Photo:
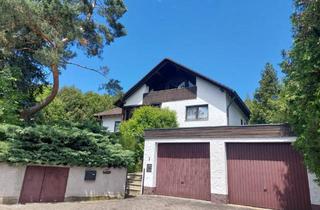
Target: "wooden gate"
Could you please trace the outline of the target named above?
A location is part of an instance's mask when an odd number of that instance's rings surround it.
[[[69,168],[59,167],[54,167],[32,166],[27,166],[22,187],[19,201],[20,203],[39,202],[60,202],[64,201],[64,197],[68,178]]]
[[[157,175],[156,184],[156,194],[180,197],[207,200],[211,200],[210,187],[210,150],[209,143],[164,143],[162,144],[158,144]]]
[[[244,205],[275,209],[300,210],[306,210],[311,209],[308,184],[307,172],[302,162],[300,155],[294,150],[290,144],[284,143],[231,143],[227,145],[228,191],[229,199],[230,203]]]

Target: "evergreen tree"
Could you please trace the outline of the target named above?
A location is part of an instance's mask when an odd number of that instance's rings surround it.
[[[285,95],[288,112],[288,119],[298,137],[295,144],[299,150],[303,153],[306,164],[309,170],[315,173],[318,180],[320,183],[320,40],[320,0],[295,0],[295,11],[292,16],[293,32],[294,43],[288,52],[284,53],[285,59],[282,65],[283,71],[286,75],[284,82],[286,91]]]
[[[280,88],[279,81],[276,72],[271,63],[267,63],[261,75],[261,79],[259,82],[259,88],[255,92],[253,100],[247,99],[246,102],[248,106],[251,111],[250,124],[260,124],[273,123],[276,121],[277,103],[279,98]]]
[[[24,62],[38,68],[42,74],[47,74],[51,70],[53,83],[51,93],[39,103],[26,104],[21,114],[21,118],[28,119],[53,101],[59,89],[59,77],[60,71],[70,63],[70,59],[76,56],[75,47],[77,47],[85,52],[89,56],[97,56],[101,55],[104,46],[113,42],[115,38],[125,35],[124,26],[118,21],[126,11],[123,0],[106,0],[102,1],[92,0],[6,0],[1,0],[0,9],[0,57],[1,61],[25,56]],[[103,68],[99,73],[105,73]]]

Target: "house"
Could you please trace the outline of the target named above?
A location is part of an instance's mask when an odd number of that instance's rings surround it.
[[[118,107],[111,109],[106,111],[94,114],[95,117],[99,118],[99,119],[104,127],[107,128],[108,131],[113,132],[118,132],[121,121],[123,120],[122,115],[122,109]]]
[[[247,124],[249,118],[250,112],[245,104],[234,90],[220,83],[198,73],[184,66],[166,58],[157,65],[145,76],[137,83],[120,99],[116,102],[117,108],[96,114],[102,121],[102,125],[106,127],[112,132],[117,131],[120,121],[129,119],[136,108],[145,105],[157,106],[162,108],[166,107],[176,112],[179,127],[193,127],[239,125],[243,125]]]
[[[235,91],[223,85],[169,59],[164,59],[122,97],[116,104],[119,108],[98,114],[104,124],[114,131],[120,119],[125,120],[130,118],[134,109],[144,105],[149,105],[168,108],[176,112],[179,127],[168,129],[151,129],[145,131],[142,190],[142,194],[153,194],[205,200],[217,203],[227,203],[273,209],[300,210],[320,210],[320,188],[314,180],[314,174],[308,172],[304,165],[301,155],[291,146],[296,139],[289,126],[285,124],[263,125],[246,125],[251,113]]]

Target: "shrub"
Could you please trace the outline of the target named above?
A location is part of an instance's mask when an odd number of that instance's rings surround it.
[[[176,113],[166,108],[163,109],[161,108],[149,106],[144,106],[135,110],[133,114],[132,118],[120,124],[120,131],[121,137],[120,142],[124,148],[129,149],[135,152],[135,161],[136,165],[135,168],[130,168],[130,171],[134,171],[141,170],[141,166],[143,155],[144,139],[143,137],[145,129],[158,128],[173,128],[178,126],[176,118]]]
[[[107,135],[92,132],[73,127],[52,126],[44,125],[29,126],[24,128],[7,124],[0,124],[0,161],[5,161],[9,163],[36,164],[64,165],[79,166],[93,166],[100,167],[104,166],[115,167],[126,167],[133,163],[133,152],[126,150],[124,150],[120,144],[113,144]]]

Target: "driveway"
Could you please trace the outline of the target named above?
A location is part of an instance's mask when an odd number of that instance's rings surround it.
[[[256,208],[243,207],[228,205],[219,205],[204,201],[176,198],[160,196],[137,196],[139,197],[125,199],[121,200],[105,200],[101,201],[79,202],[75,202],[53,203],[55,204],[47,203],[39,204],[13,205],[0,205],[0,210],[57,210],[55,209],[64,210],[78,210],[82,209],[91,210],[195,210],[193,209],[202,210],[252,210]]]

